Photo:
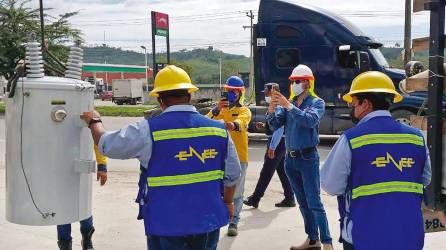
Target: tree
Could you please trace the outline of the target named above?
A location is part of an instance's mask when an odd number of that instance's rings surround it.
[[[25,54],[25,50],[23,44],[31,39],[31,34],[35,35],[35,40],[39,40],[40,35],[40,18],[39,9],[33,9],[27,6],[31,0],[0,0],[0,75],[4,76],[6,79],[10,79],[14,72],[17,61],[24,58]],[[68,40],[81,40],[81,33],[78,29],[71,28],[67,20],[78,12],[71,12],[63,14],[56,18],[48,15],[44,16],[46,24],[44,28],[45,36],[48,46],[49,51],[57,57],[63,60],[67,57],[67,49],[64,45]]]
[[[192,77],[193,72],[193,68],[189,65],[185,63],[178,62],[174,60],[171,60],[171,64],[181,68],[187,72],[190,77]]]
[[[237,63],[230,61],[224,61],[222,65],[222,81],[224,82],[228,78],[231,76],[236,75],[238,75],[239,69],[239,67]]]

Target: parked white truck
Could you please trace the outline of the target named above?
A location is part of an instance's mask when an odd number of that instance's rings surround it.
[[[112,81],[113,90],[113,94],[112,101],[118,105],[127,104],[135,105],[139,102],[142,102],[143,92],[143,81],[140,79],[116,79]]]

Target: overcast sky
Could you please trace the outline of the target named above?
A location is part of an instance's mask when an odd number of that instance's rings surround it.
[[[170,15],[170,22],[171,50],[189,49],[211,45],[226,52],[249,55],[249,40],[250,34],[248,29],[244,30],[242,26],[250,25],[250,19],[246,16],[245,11],[253,10],[256,16],[255,21],[256,23],[259,0],[150,0],[146,1],[138,0],[44,0],[44,7],[54,8],[48,13],[54,15],[79,10],[80,14],[70,19],[74,26],[82,30],[87,44],[91,45],[104,43],[104,33],[106,45],[132,50],[141,51],[140,45],[144,45],[151,50],[150,14],[152,10],[166,13]],[[289,2],[308,4],[324,8],[341,15],[349,20],[369,35],[386,44],[392,44],[403,39],[404,11],[404,0],[289,0]],[[429,30],[429,16],[428,11],[413,15],[413,37],[427,36]],[[159,38],[159,45],[163,44],[163,39]]]

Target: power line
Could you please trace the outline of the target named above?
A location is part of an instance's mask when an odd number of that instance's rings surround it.
[[[104,22],[78,23],[73,23],[74,26],[84,27],[87,26],[129,26],[148,25],[150,24],[150,20],[145,20],[147,21],[142,21],[110,22]],[[188,19],[180,20],[173,22],[176,24],[180,23],[201,22],[208,21],[225,20],[232,19],[230,20],[241,19],[245,17],[244,15],[237,14],[239,15],[226,16],[218,17],[213,17],[197,19]]]
[[[177,16],[169,17],[170,21],[174,21],[175,23],[180,22],[202,21],[211,20],[217,20],[221,19],[239,17],[244,16],[244,11],[233,11],[231,12],[217,12],[204,14],[194,15]],[[86,19],[75,21],[73,22],[77,25],[87,25],[103,23],[108,24],[143,24],[151,22],[149,17],[148,17],[146,18],[140,18],[118,19],[94,19],[90,20]]]
[[[245,17],[246,10],[240,10],[242,11],[218,12],[214,12],[192,15],[174,16],[170,17],[170,21],[174,23],[187,23],[191,22],[214,21],[228,19],[240,19]],[[150,24],[150,17],[144,18],[115,19],[90,19],[92,20],[85,19],[74,22],[74,25],[79,26],[123,26],[146,25]],[[404,12],[398,11],[384,10],[370,11],[343,11],[339,15],[344,17],[363,18],[390,17],[400,17],[404,16]],[[423,15],[426,13],[417,13],[414,15]],[[257,13],[257,10],[253,11]]]

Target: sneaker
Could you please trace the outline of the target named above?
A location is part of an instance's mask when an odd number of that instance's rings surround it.
[[[58,242],[57,243],[60,250],[72,250],[72,242],[70,239],[69,241],[63,240],[58,240]]]
[[[243,202],[245,205],[250,206],[256,208],[258,208],[259,202],[260,200],[254,197],[254,195],[249,196],[246,200],[243,201]]]
[[[322,250],[333,250],[333,245],[331,244],[322,244]]]
[[[237,224],[231,223],[230,223],[228,227],[227,235],[231,237],[237,236],[238,234]]]
[[[93,227],[87,234],[82,234],[82,239],[81,243],[82,247],[82,250],[91,250],[95,249],[93,247],[92,241],[91,239],[94,232],[95,231]]]
[[[290,250],[321,250],[321,244],[319,240],[310,240],[308,237],[305,241],[305,242],[298,246],[292,246],[291,245]]]
[[[283,199],[285,200],[283,200],[280,202],[275,204],[275,207],[295,207],[296,205],[295,201],[293,200]]]

